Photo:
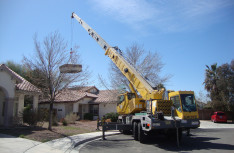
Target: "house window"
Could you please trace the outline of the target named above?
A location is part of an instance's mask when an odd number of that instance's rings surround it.
[[[90,107],[89,106],[90,114],[91,112],[94,116],[98,116],[99,114],[99,105],[89,105]]]

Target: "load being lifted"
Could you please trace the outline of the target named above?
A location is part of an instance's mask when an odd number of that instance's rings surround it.
[[[181,135],[183,129],[188,131],[192,128],[196,128],[200,126],[200,123],[198,117],[198,113],[195,100],[194,93],[193,91],[178,91],[166,90],[163,88],[157,88],[152,86],[150,82],[146,79],[129,63],[125,59],[122,55],[122,52],[116,47],[112,47],[99,35],[86,23],[78,16],[74,13],[72,13],[72,18],[75,18],[88,33],[101,47],[105,51],[105,55],[107,55],[119,69],[128,80],[131,91],[123,94],[119,96],[119,102],[117,106],[117,112],[120,114],[118,123],[114,124],[106,124],[104,128],[107,130],[117,129],[122,131],[123,133],[127,131],[132,131],[135,140],[142,142],[147,138],[147,136],[157,131],[161,131],[167,134],[173,133],[173,134],[177,132],[177,141]]]

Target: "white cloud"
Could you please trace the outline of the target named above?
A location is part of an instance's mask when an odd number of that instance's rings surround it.
[[[136,29],[141,29],[147,26],[151,25],[156,27],[164,31],[169,32],[181,31],[189,29],[194,28],[214,22],[219,19],[213,17],[212,15],[218,11],[227,7],[234,5],[234,1],[230,0],[173,0],[175,1],[165,0],[154,1],[146,0],[91,0],[91,4],[99,11],[108,15],[121,22],[128,24]]]
[[[101,11],[106,13],[106,14],[110,15],[115,18],[122,22],[128,23],[129,24],[133,24],[149,20],[151,20],[158,11],[154,8],[151,4],[144,0],[93,0],[94,7]]]

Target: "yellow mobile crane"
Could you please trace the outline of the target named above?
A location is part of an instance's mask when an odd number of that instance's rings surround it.
[[[167,91],[163,88],[156,88],[152,86],[150,82],[146,79],[129,63],[125,59],[122,55],[121,50],[116,47],[112,47],[99,35],[85,22],[78,16],[74,13],[72,13],[72,18],[75,18],[81,25],[89,34],[101,47],[105,51],[105,55],[107,55],[115,64],[127,79],[129,80],[130,84],[129,84],[131,91],[123,94],[119,96],[119,102],[117,106],[117,111],[120,115],[119,116],[119,123],[114,126],[115,128],[123,131],[127,131],[131,130],[135,139],[143,142],[146,138],[146,136],[156,131],[162,131],[166,133],[170,133],[172,131],[177,131],[177,138],[181,137],[182,131],[184,129],[188,130],[192,128],[196,128],[200,126],[200,123],[198,117],[198,113],[195,100],[194,93],[193,91]],[[110,126],[105,129],[114,129]]]

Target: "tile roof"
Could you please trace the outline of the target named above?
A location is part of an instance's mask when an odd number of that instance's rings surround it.
[[[68,89],[83,91],[84,92],[88,92],[90,89],[95,88],[97,91],[98,89],[94,86],[75,86]]]
[[[118,101],[118,91],[116,90],[100,90],[97,96],[99,97],[93,101],[95,102],[93,103],[117,103]]]
[[[92,98],[89,103],[117,103],[117,96],[118,92],[115,90],[101,90],[96,94],[91,93],[87,92],[85,92],[82,90],[83,88],[79,90],[75,90],[74,88],[70,88],[63,90],[56,96],[55,103],[72,103],[77,102],[82,99],[85,98]],[[49,101],[47,100],[41,100],[40,103],[49,103]]]
[[[71,89],[65,89],[61,91],[60,92],[56,97],[55,100],[56,103],[63,103],[72,102],[76,102],[82,99],[87,97],[92,98],[97,98],[98,96],[94,94],[90,93],[77,90]],[[41,100],[41,103],[47,103],[50,101],[46,100]]]
[[[16,90],[30,92],[42,93],[40,92],[42,91],[35,86],[26,80],[18,74],[12,70],[4,64],[0,64],[0,68],[3,70],[4,70],[8,73],[13,77],[15,78],[17,82],[16,83]]]

